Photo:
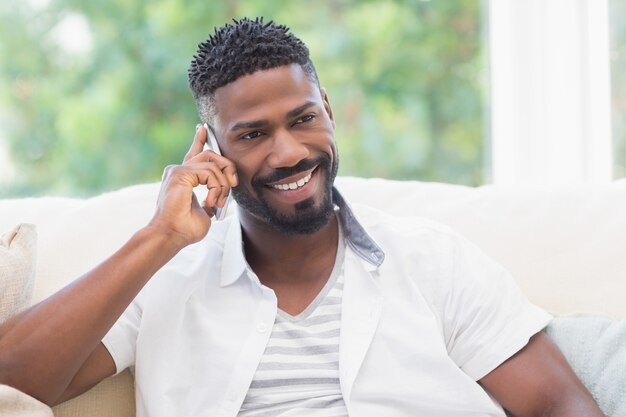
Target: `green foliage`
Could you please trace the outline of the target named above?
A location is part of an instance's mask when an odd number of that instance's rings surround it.
[[[315,2],[282,0],[202,2],[188,0],[112,1],[62,0],[39,1],[9,0],[0,6],[0,133],[7,140],[16,175],[0,192],[4,194],[92,194],[138,182],[159,180],[164,165],[179,162],[189,146],[197,119],[195,105],[187,87],[186,70],[198,44],[217,26],[235,17],[262,15],[287,25],[309,45],[322,83],[328,90],[336,120],[342,175],[376,176],[477,184],[484,180],[485,131],[484,74],[480,0],[466,1],[444,0],[430,1],[338,0]],[[92,46],[85,51],[73,52],[55,38],[61,24],[82,19],[87,24]]]

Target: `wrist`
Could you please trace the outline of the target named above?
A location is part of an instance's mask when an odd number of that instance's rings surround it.
[[[152,221],[137,233],[151,240],[154,240],[164,252],[174,254],[182,249],[192,243],[182,234],[172,229],[155,223]]]

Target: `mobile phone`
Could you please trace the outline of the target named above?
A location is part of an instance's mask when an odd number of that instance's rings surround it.
[[[209,127],[207,123],[204,123],[204,126],[207,132],[207,141],[204,148],[206,150],[211,150],[215,153],[221,156],[221,152],[213,130]],[[220,208],[218,207],[215,208],[215,220],[223,220],[226,216],[228,207],[230,202],[232,198],[232,189],[228,195],[227,199],[223,207]]]

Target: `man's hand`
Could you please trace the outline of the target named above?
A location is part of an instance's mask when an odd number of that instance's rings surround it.
[[[193,142],[185,157],[182,165],[172,165],[165,168],[160,193],[158,199],[156,212],[150,223],[150,227],[157,228],[174,238],[179,239],[181,247],[201,240],[208,232],[214,212],[214,207],[223,207],[230,192],[230,188],[237,185],[236,169],[234,164],[229,160],[209,150],[202,150],[207,140],[207,132],[204,126],[198,125]],[[201,206],[192,190],[199,185],[207,186],[208,194]]]
[[[209,229],[214,206],[222,207],[232,186],[237,184],[234,163],[209,151],[202,151],[207,136],[205,128],[199,128],[182,165],[166,168],[155,214],[149,225],[135,233],[127,243],[98,266],[47,299],[14,317],[0,326],[0,384],[10,385],[50,405],[69,399],[81,393],[116,371],[114,360],[101,341],[103,337],[151,277],[185,246],[203,238]],[[205,185],[209,191],[202,208],[193,193],[193,187]]]

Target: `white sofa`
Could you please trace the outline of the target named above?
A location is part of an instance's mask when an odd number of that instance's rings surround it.
[[[469,238],[512,272],[521,288],[532,301],[557,315],[589,313],[615,318],[626,317],[626,179],[605,185],[579,185],[551,187],[506,187],[486,186],[475,188],[442,184],[339,177],[336,183],[350,202],[368,204],[397,215],[423,216],[449,225]],[[0,200],[0,233],[21,222],[36,224],[38,233],[37,264],[33,303],[43,299],[92,267],[111,253],[151,218],[159,186],[155,183],[134,186],[88,199],[46,198]],[[127,371],[105,381],[84,395],[53,408],[55,416],[92,417],[101,416],[134,417],[133,378]]]

